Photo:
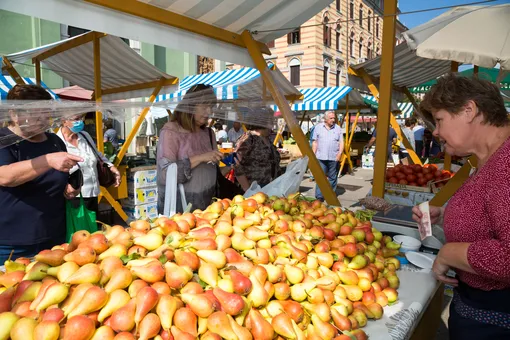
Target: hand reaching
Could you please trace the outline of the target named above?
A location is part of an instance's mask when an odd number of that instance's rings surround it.
[[[59,152],[55,153],[51,153],[46,155],[46,159],[50,167],[56,170],[63,172],[69,172],[71,168],[73,168],[78,162],[82,162],[83,160],[81,157],[70,154],[66,152]]]

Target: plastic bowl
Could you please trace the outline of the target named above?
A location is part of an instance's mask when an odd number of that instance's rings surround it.
[[[422,244],[418,239],[409,236],[403,235],[397,235],[393,237],[394,242],[398,244],[401,244],[400,252],[416,251],[420,251],[419,250]]]

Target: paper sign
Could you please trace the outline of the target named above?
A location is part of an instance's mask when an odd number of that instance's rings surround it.
[[[420,237],[422,241],[427,237],[433,236],[432,235],[432,231],[431,220],[430,216],[429,203],[425,202],[421,204],[420,203],[419,208],[422,213],[421,221],[418,225],[419,229]]]

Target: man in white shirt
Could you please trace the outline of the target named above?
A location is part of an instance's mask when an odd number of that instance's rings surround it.
[[[240,122],[235,122],[234,121],[233,126],[228,132],[228,141],[235,144],[240,137],[244,134],[244,130],[243,130]]]
[[[424,127],[418,122],[413,128],[412,130],[414,134],[415,144],[415,148],[416,152],[419,157],[423,157],[424,139],[423,141],[424,131]]]
[[[220,144],[227,141],[228,135],[227,137],[227,133],[223,128],[223,127],[221,123],[217,123],[215,124],[216,132],[216,140],[218,144]]]

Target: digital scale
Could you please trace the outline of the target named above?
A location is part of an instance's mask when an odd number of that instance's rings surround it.
[[[420,236],[417,223],[412,218],[412,206],[392,205],[390,208],[384,211],[377,212],[372,218],[372,226],[382,232],[391,236],[394,236],[399,234],[409,236],[420,240]],[[427,252],[436,253],[444,245],[435,236],[431,236],[422,241],[422,251]]]

